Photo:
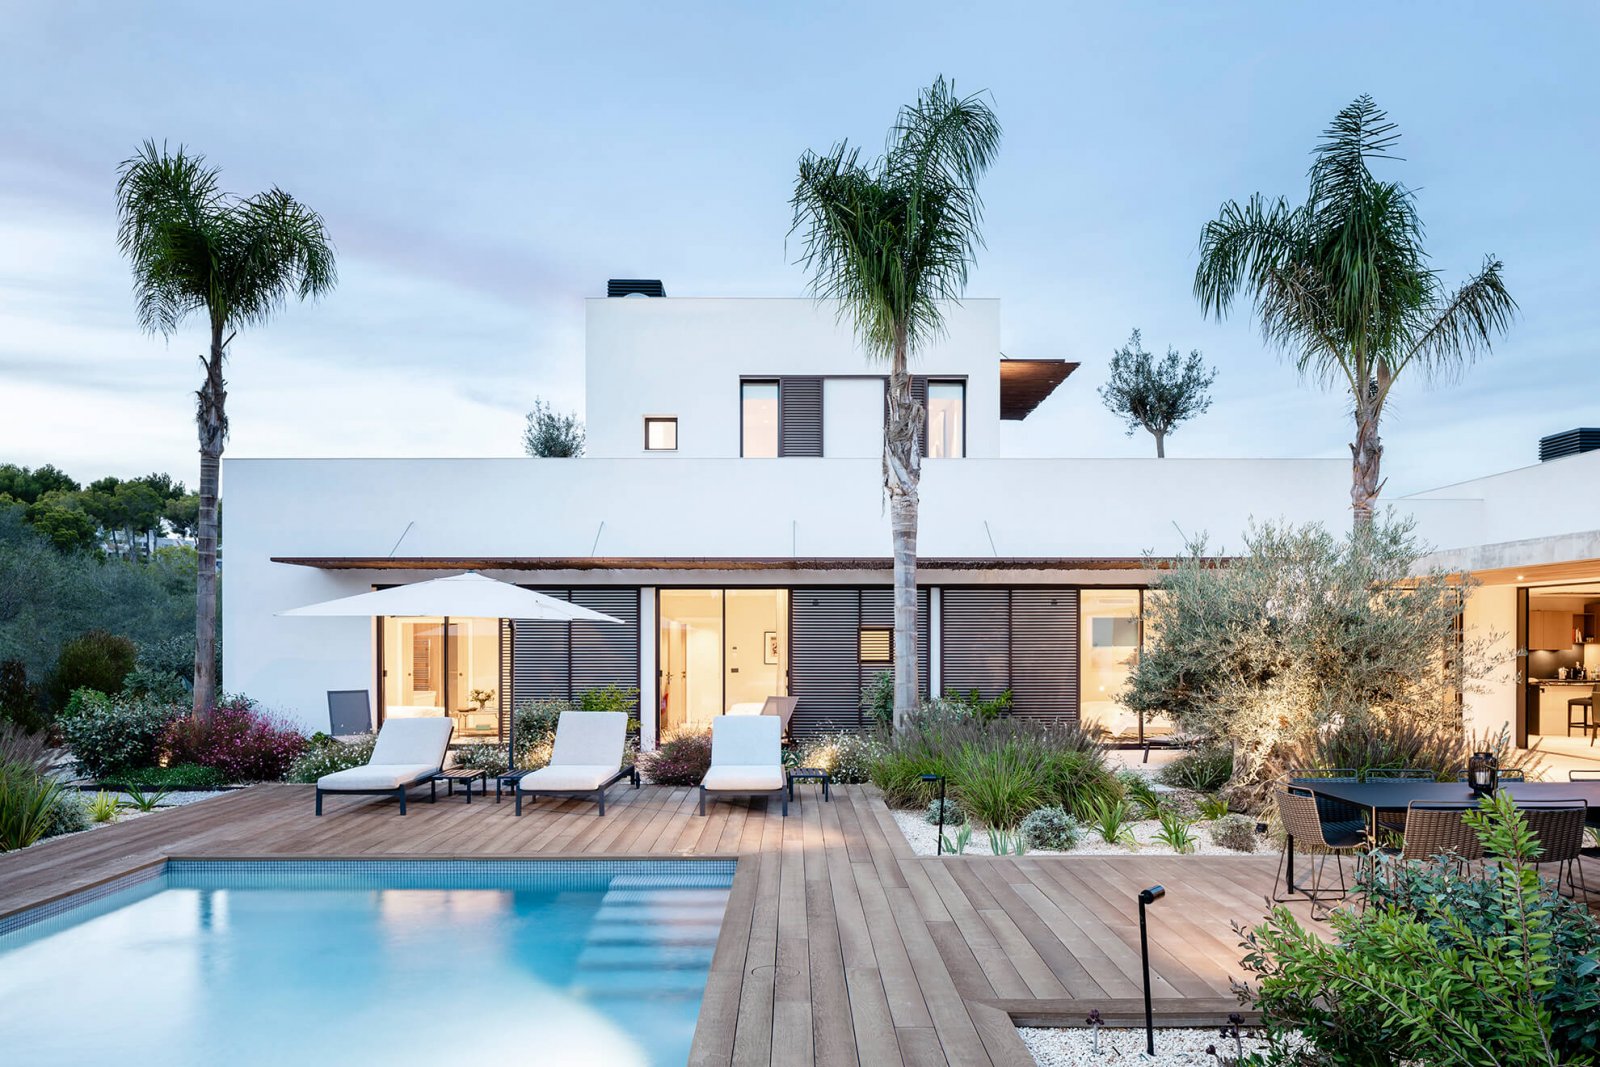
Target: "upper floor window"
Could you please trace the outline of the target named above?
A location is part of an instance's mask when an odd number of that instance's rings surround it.
[[[746,381],[741,384],[741,455],[748,458],[773,458],[779,455],[779,382],[775,381]]]
[[[965,396],[965,383],[957,381],[929,381],[927,387],[927,455],[931,458],[958,458],[964,456],[965,434],[964,418]]]
[[[676,417],[657,417],[647,416],[644,421],[645,435],[645,449],[651,451],[673,451],[678,449],[678,421]]]

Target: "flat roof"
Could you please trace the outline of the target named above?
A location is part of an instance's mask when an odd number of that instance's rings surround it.
[[[271,562],[329,570],[684,570],[756,571],[763,570],[892,570],[891,557],[512,557],[273,556]],[[1167,562],[1143,557],[1090,557],[1086,558],[992,557],[948,558],[919,558],[919,569],[942,570],[1139,570],[1164,568]]]

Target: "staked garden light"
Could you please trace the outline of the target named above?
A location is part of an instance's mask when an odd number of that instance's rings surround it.
[[[1142,962],[1143,966],[1144,1000],[1147,1043],[1147,1054],[1153,1058],[1155,1053],[1152,1004],[1150,980],[1149,949],[1147,929],[1146,910],[1149,905],[1164,897],[1166,891],[1163,885],[1156,885],[1140,891],[1138,898]]]
[[[945,801],[946,791],[946,780],[944,776],[933,774],[923,774],[919,777],[922,781],[930,783],[937,780],[939,785],[938,814],[936,856],[942,855],[942,848],[944,841],[943,833],[946,809]]]

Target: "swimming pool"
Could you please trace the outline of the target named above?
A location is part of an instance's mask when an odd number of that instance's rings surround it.
[[[180,1065],[315,1062],[329,1064],[495,1062],[651,1067],[685,1063],[734,871],[732,861],[399,860],[395,861],[172,861],[100,891],[0,921],[0,1024],[7,1063],[134,1062]]]

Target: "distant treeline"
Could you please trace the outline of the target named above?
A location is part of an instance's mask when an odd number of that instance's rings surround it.
[[[198,496],[166,474],[155,473],[127,480],[107,476],[83,486],[52,464],[31,468],[0,463],[0,502],[23,505],[25,521],[61,551],[95,550],[127,558],[148,557],[161,536],[191,537],[197,524]]]

